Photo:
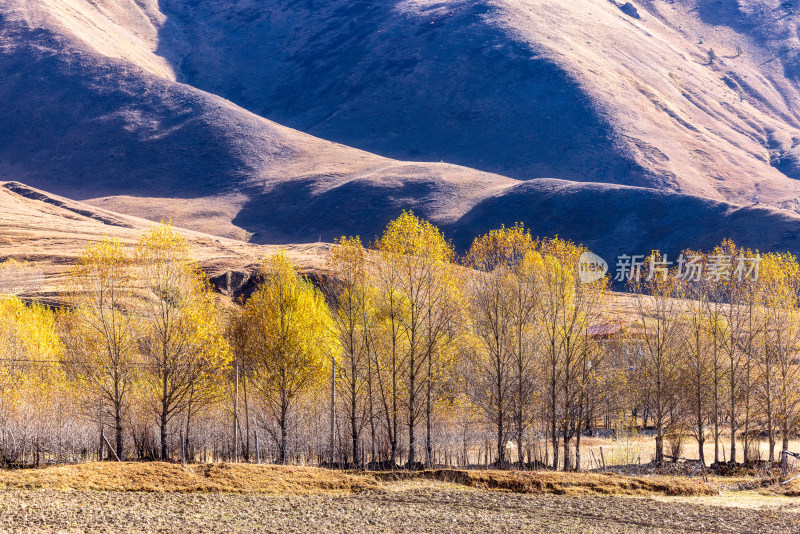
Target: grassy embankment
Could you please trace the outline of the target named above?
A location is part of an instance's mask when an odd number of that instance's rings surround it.
[[[714,485],[684,478],[660,476],[631,477],[614,474],[459,470],[444,469],[413,472],[348,472],[309,467],[239,464],[201,464],[182,466],[168,463],[102,462],[0,472],[0,489],[41,489],[174,492],[221,492],[299,495],[342,492],[347,493],[384,490],[396,483],[414,480],[444,482],[471,488],[533,494],[586,495],[712,495],[719,492]]]

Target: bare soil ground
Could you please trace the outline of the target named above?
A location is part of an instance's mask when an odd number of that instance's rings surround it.
[[[218,464],[181,467],[173,464],[97,463],[0,472],[0,532],[176,532],[189,533],[269,532],[629,532],[800,532],[800,500],[786,496],[748,491],[718,493],[718,486],[686,482],[685,478],[651,477],[638,478],[595,474],[523,473],[493,471],[433,471],[401,475],[344,472],[313,468]]]
[[[358,493],[275,497],[257,494],[209,493],[33,490],[12,489],[0,492],[0,532],[180,532],[184,533],[263,532],[572,532],[797,532],[800,527],[797,505],[786,499],[779,504],[754,507],[726,506],[704,502],[681,502],[629,497],[535,495],[470,489],[439,482],[414,482]]]

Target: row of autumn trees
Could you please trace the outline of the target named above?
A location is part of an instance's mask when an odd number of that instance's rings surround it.
[[[0,453],[6,463],[84,460],[97,451],[98,427],[108,428],[116,457],[257,460],[385,467],[399,465],[544,464],[569,470],[581,467],[582,436],[598,427],[647,428],[655,434],[656,462],[664,458],[665,440],[676,457],[685,436],[695,436],[703,460],[704,441],[713,440],[716,462],[724,436],[730,439],[729,458],[736,459],[737,438],[744,443],[743,460],[753,460],[764,436],[772,460],[777,437],[785,450],[800,421],[796,351],[800,335],[800,268],[792,255],[765,254],[756,280],[727,277],[686,279],[673,272],[631,284],[627,295],[611,294],[608,278],[581,284],[577,267],[583,248],[561,239],[535,239],[521,226],[499,229],[477,238],[461,260],[436,226],[404,212],[369,249],[357,238],[341,238],[330,250],[324,275],[308,281],[282,252],[263,259],[259,286],[245,302],[233,304],[216,295],[181,236],[169,226],[153,226],[132,250],[111,239],[89,245],[63,280],[63,310],[24,304],[10,294],[0,298]],[[723,253],[733,257],[749,253],[728,242],[706,255],[694,252],[700,265]],[[610,310],[622,310],[623,323],[609,322]]]
[[[664,458],[664,437],[679,441],[684,436],[692,436],[697,444],[700,460],[706,462],[705,443],[713,440],[713,462],[741,460],[748,463],[762,459],[761,444],[766,441],[768,461],[776,461],[776,445],[779,437],[781,450],[788,450],[800,424],[800,267],[795,257],[787,253],[760,255],[756,252],[739,248],[728,239],[707,254],[687,250],[683,256],[698,258],[697,265],[708,268],[720,259],[759,258],[757,271],[751,276],[734,275],[700,277],[681,275],[679,267],[629,286],[633,294],[646,297],[633,299],[635,320],[626,349],[636,372],[631,374],[638,398],[631,404],[647,409],[655,428],[656,462]],[[658,252],[646,260],[658,264],[664,259]],[[723,432],[729,446],[726,454]]]

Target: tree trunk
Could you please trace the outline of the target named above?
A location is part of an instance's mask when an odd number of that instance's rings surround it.
[[[704,467],[706,464],[704,452],[704,447],[705,439],[702,433],[702,428],[698,436],[698,438],[699,458]]]
[[[370,436],[370,462],[375,462],[376,454],[376,436],[375,419],[373,399],[371,364],[367,364],[371,366],[368,369],[368,384],[369,404],[368,402],[369,410]]]
[[[250,462],[250,427],[249,408],[249,404],[247,382],[247,374],[245,373],[243,377],[244,411],[245,409],[245,437],[246,435],[244,454],[244,458],[246,462]],[[187,438],[187,446],[188,444],[188,436]],[[187,433],[188,435],[188,428]]]
[[[280,439],[279,446],[278,463],[282,465],[286,463],[286,457],[288,440],[287,417],[287,408],[284,402],[281,407],[281,413],[279,422],[280,430]]]
[[[704,449],[705,438],[704,433],[704,423],[702,418],[700,405],[698,408],[698,418],[697,439],[699,455],[699,458],[704,467],[706,464]]]
[[[749,464],[753,460],[749,457],[750,449],[750,442],[751,438],[749,430],[750,430],[750,389],[751,391],[750,376],[751,372],[750,367],[751,356],[748,350],[745,374],[745,410],[744,433],[744,439],[743,460],[744,464]]]
[[[330,455],[329,460],[332,466],[335,462],[335,430],[336,408],[336,385],[335,376],[336,364],[335,359],[331,356],[331,386],[330,409],[330,419],[329,452]]]
[[[697,421],[697,440],[698,444],[699,458],[704,467],[706,464],[705,459],[704,448],[705,438],[704,433],[703,406],[703,402],[701,389],[702,385],[702,382],[699,377],[696,386],[696,393],[695,406]],[[700,373],[700,365],[698,365],[698,373]]]
[[[398,437],[398,415],[397,374],[397,360],[396,347],[397,341],[393,338],[392,361],[392,406],[391,423],[390,452],[391,464],[393,469],[397,461]]]
[[[409,445],[408,460],[409,467],[413,469],[416,460],[415,453],[416,442],[415,427],[415,420],[416,396],[415,392],[416,384],[416,376],[415,369],[416,363],[412,348],[412,353],[410,358],[409,387],[408,424]],[[412,347],[414,343],[413,334],[412,336]]]
[[[663,430],[660,420],[657,424],[655,443],[655,462],[657,466],[662,466],[664,456],[663,451]]]
[[[517,397],[515,415],[516,431],[517,453],[517,460],[520,468],[524,466],[523,449],[524,417],[525,396],[524,377],[525,371],[524,364],[523,331],[521,322],[519,322],[517,329]]]
[[[426,442],[425,446],[426,450],[426,466],[431,469],[433,465],[432,452],[432,398],[432,355],[430,349],[428,352],[428,374],[426,378]]]
[[[788,425],[786,422],[786,418],[784,417],[781,427],[782,439],[782,451],[789,450],[789,432]]]
[[[773,412],[771,390],[771,379],[770,381],[771,374],[768,360],[765,376],[766,408],[766,414],[767,422],[766,422],[769,447],[769,461],[774,464],[775,458],[774,454],[775,442],[776,442],[774,429]],[[769,358],[769,354],[767,354],[767,358]]]
[[[776,442],[774,432],[771,428],[768,432],[769,450],[769,462],[774,464],[775,460],[775,448]]]
[[[713,402],[714,412],[713,417],[714,439],[714,463],[718,465],[719,463],[719,437],[720,433],[719,428],[719,365],[718,357],[717,336],[716,325],[713,336],[713,361],[714,365],[713,382],[714,387],[713,398]]]
[[[356,414],[357,407],[355,397],[355,391],[353,391],[351,403],[351,415],[350,419],[352,447],[352,464],[354,467],[360,464],[359,455],[359,433],[357,417],[357,412]]]
[[[356,355],[351,353],[350,358],[351,365],[350,368],[350,420],[352,447],[352,465],[355,466],[363,464],[359,458],[359,432],[357,414],[358,407],[357,402],[357,381],[358,369],[356,365]],[[355,337],[351,335],[351,348],[355,343]]]
[[[168,414],[166,408],[163,408],[160,419],[160,434],[161,456],[161,461],[169,461],[168,446],[168,435],[167,431],[168,419]]]
[[[557,405],[556,392],[555,363],[553,363],[552,370],[550,393],[551,397],[550,402],[550,408],[551,412],[550,417],[550,429],[553,453],[553,469],[558,470],[559,462],[559,452],[558,454],[559,442],[557,428],[556,403]]]
[[[117,402],[115,405],[115,426],[116,452],[117,456],[120,461],[124,461],[124,445],[123,440],[124,438],[122,416],[122,408],[121,403]]]
[[[737,454],[736,447],[736,389],[735,391],[736,383],[735,373],[736,371],[735,367],[732,363],[730,366],[730,414],[730,429],[731,433],[730,440],[730,461],[735,463]]]
[[[432,422],[431,424],[432,412],[431,385],[429,380],[426,395],[426,464],[428,468],[432,468],[433,464],[432,453]]]
[[[413,420],[413,416],[414,415],[410,414],[410,419],[408,424],[409,438],[408,467],[413,469],[416,460],[415,453],[416,442],[415,429],[415,423]],[[413,411],[413,408],[409,408],[409,411]]]
[[[581,470],[581,456],[580,449],[582,426],[582,416],[577,419],[576,433],[575,452],[575,470],[576,472]]]
[[[239,429],[238,420],[239,384],[239,366],[238,361],[235,364],[235,371],[234,380],[235,384],[234,391],[233,422],[233,461],[238,463],[239,457],[239,437],[238,433]]]
[[[186,421],[185,433],[183,439],[183,448],[187,456],[189,455],[190,436],[191,420],[192,413],[193,389],[191,390],[187,406]]]
[[[497,423],[497,463],[498,467],[502,467],[505,461],[504,454],[504,434],[503,415],[502,411],[500,411]]]

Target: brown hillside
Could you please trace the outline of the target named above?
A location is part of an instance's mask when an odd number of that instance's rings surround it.
[[[35,271],[35,276],[26,276],[18,293],[24,298],[53,303],[58,302],[57,289],[59,278],[88,243],[108,236],[119,239],[123,244],[132,245],[153,223],[149,221],[115,213],[46,193],[15,182],[1,182],[0,190],[0,262],[10,258],[20,262],[28,262]],[[194,255],[222,293],[235,297],[249,275],[256,269],[261,258],[279,249],[285,249],[297,266],[307,272],[313,272],[324,266],[324,257],[329,244],[286,245],[281,247],[254,245],[187,230],[180,230],[190,243]]]
[[[778,2],[635,1],[637,18],[607,0],[398,1],[394,2],[211,0],[199,3],[186,0],[6,0],[0,6],[0,177],[116,212],[152,220],[172,219],[177,225],[205,233],[259,243],[311,243],[357,233],[368,241],[403,209],[412,209],[444,228],[462,250],[478,232],[524,220],[537,235],[558,235],[583,242],[612,261],[617,254],[706,247],[730,235],[751,248],[799,250],[794,153],[800,134],[796,113],[795,16]]]

